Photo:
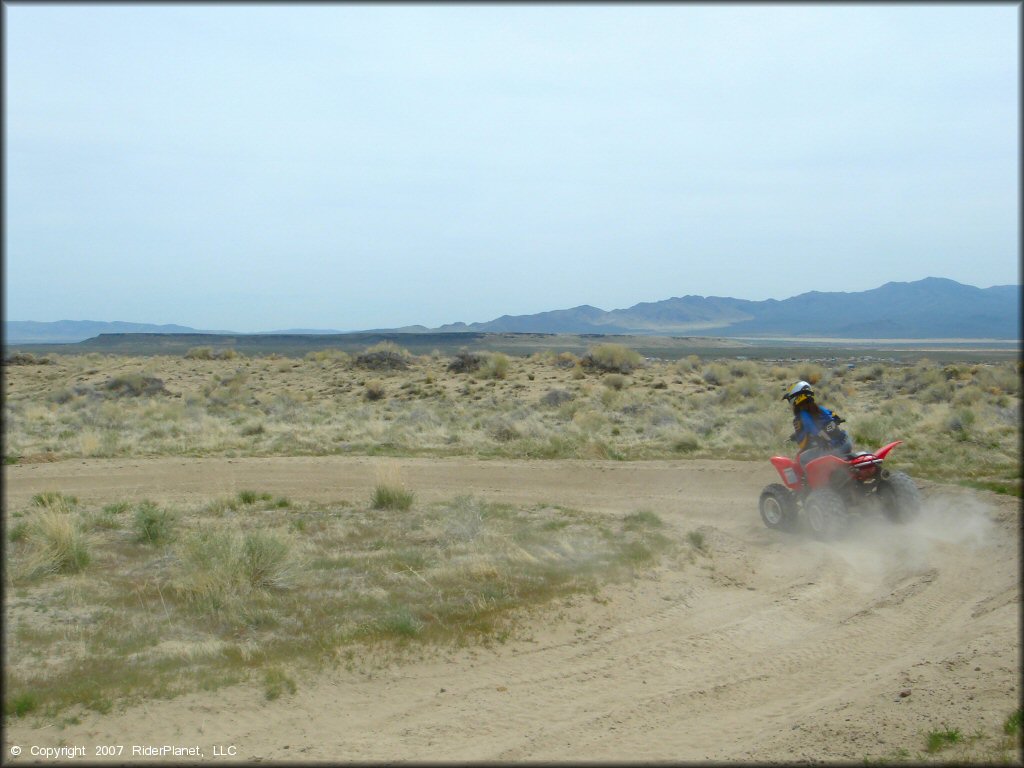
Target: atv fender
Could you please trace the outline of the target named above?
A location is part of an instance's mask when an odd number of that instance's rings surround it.
[[[899,445],[904,441],[897,441],[893,442],[886,445],[877,451],[874,452],[874,455],[879,459],[884,459],[887,454],[894,448]]]
[[[802,471],[798,462],[788,457],[780,456],[772,456],[770,461],[777,471],[786,487],[792,490],[798,490],[801,486],[801,479]]]
[[[848,462],[834,455],[825,455],[808,462],[805,469],[807,476],[808,484],[811,489],[823,488],[828,486],[831,477],[834,472],[848,466]]]

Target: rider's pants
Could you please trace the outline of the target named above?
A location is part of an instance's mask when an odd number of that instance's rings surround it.
[[[809,448],[799,454],[799,461],[802,468],[805,468],[809,462],[820,457],[828,454],[842,456],[852,453],[852,442],[848,436],[840,445],[828,449],[816,447]]]

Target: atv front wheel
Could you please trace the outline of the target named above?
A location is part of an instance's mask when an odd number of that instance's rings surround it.
[[[877,491],[883,512],[890,521],[900,524],[909,522],[918,515],[921,505],[921,497],[918,489],[911,478],[903,472],[892,472],[888,477],[879,481]]]
[[[804,503],[804,514],[807,524],[814,536],[820,540],[829,540],[838,538],[845,532],[848,520],[846,506],[840,496],[829,488],[811,491]]]
[[[783,485],[776,483],[768,486],[762,491],[759,501],[759,509],[762,520],[768,528],[787,531],[793,529],[796,516],[796,511],[792,492]]]

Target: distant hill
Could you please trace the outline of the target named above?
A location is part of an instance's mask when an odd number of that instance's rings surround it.
[[[1020,337],[1020,286],[1008,285],[982,289],[941,278],[928,278],[913,282],[889,282],[879,288],[860,292],[810,292],[784,300],[751,301],[724,297],[684,296],[608,311],[589,306],[517,316],[505,315],[489,322],[448,324],[431,331],[638,334],[741,337],[821,337],[863,339],[911,339],[964,338],[1016,339]]]
[[[683,296],[607,311],[589,305],[518,316],[505,315],[487,322],[453,323],[431,329],[420,325],[358,332],[427,334],[464,332],[487,333],[596,334],[672,336],[835,338],[864,339],[986,339],[1015,340],[1020,338],[1020,286],[1006,285],[982,289],[947,279],[930,277],[916,282],[890,282],[878,288],[860,292],[809,292],[784,300],[753,301],[724,297]],[[5,321],[5,344],[75,343],[104,334],[199,334],[280,336],[335,335],[342,331],[301,329],[241,335],[231,331],[203,331],[176,325],[155,325],[124,322],[68,321],[55,322]]]
[[[199,330],[189,327],[171,324],[161,325],[125,322],[81,321],[64,320],[53,322],[19,321],[6,321],[4,327],[6,344],[58,343],[75,343],[99,336],[101,334],[124,334],[133,333],[160,334],[247,335],[228,330]],[[334,335],[344,333],[336,330],[300,329],[262,332],[252,335]]]
[[[102,333],[161,333],[168,334],[191,333],[208,333],[212,334],[233,333],[229,331],[199,331],[183,326],[170,324],[160,325],[113,321],[108,322],[83,320],[79,321],[64,320],[53,322],[17,321],[4,321],[4,340],[6,344],[29,343],[73,343],[97,336]]]

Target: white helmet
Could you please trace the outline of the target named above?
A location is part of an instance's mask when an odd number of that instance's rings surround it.
[[[791,402],[791,404],[795,404],[794,399],[801,395],[808,397],[813,397],[814,393],[809,383],[801,380],[795,383],[786,395],[781,398]],[[801,398],[796,402],[802,402],[805,398]]]

